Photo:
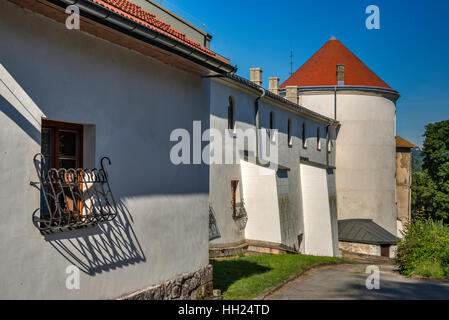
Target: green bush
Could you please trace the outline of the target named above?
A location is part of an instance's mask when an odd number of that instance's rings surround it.
[[[417,275],[434,278],[449,278],[449,226],[437,221],[420,219],[416,219],[406,226],[406,231],[403,238],[398,245],[398,252],[396,262],[401,272],[407,276]]]

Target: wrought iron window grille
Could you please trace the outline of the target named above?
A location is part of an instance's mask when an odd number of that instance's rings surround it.
[[[34,211],[32,216],[34,225],[38,228],[43,235],[90,227],[103,222],[111,221],[117,217],[117,206],[112,193],[110,186],[107,172],[104,166],[106,160],[110,166],[112,161],[107,157],[102,158],[100,162],[101,168],[87,169],[63,169],[47,168],[47,163],[43,154],[39,153],[34,156],[34,163],[39,181],[29,183],[40,190],[41,202],[40,208]]]

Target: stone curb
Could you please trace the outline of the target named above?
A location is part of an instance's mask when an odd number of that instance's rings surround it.
[[[282,288],[289,283],[295,280],[304,275],[308,272],[313,270],[314,271],[321,269],[325,267],[341,265],[349,264],[346,262],[342,262],[330,263],[325,262],[321,263],[317,263],[309,267],[297,274],[291,276],[286,280],[285,280],[279,284],[266,289],[260,294],[255,298],[251,300],[265,300],[266,298]]]

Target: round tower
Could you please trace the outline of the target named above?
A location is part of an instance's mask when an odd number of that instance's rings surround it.
[[[336,167],[335,171],[338,215],[339,220],[356,219],[370,219],[394,235],[397,233],[397,213],[395,197],[395,181],[396,163],[395,156],[396,112],[396,102],[400,94],[391,88],[338,40],[333,37],[285,82],[281,86],[285,93],[286,88],[297,87],[300,105],[339,121],[341,126],[338,132],[336,146]]]

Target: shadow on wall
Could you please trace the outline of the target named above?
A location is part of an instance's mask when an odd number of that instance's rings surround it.
[[[14,122],[32,139],[39,144],[41,143],[41,134],[22,114],[18,111],[16,107],[9,102],[0,94],[0,111],[4,114]]]
[[[92,229],[57,234],[46,236],[46,239],[52,247],[72,264],[76,266],[83,272],[91,276],[96,274],[113,270],[125,267],[146,261],[145,255],[132,227],[133,220],[130,213],[124,204],[120,202],[117,205],[118,213],[116,218],[112,221],[101,224]]]

